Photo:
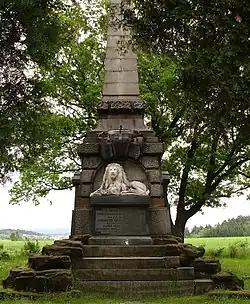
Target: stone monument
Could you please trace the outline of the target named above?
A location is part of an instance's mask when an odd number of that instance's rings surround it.
[[[163,152],[163,145],[159,141],[152,130],[147,128],[144,122],[144,116],[143,103],[140,98],[139,93],[137,62],[137,54],[127,42],[130,38],[130,30],[121,26],[121,0],[112,0],[110,18],[108,30],[105,65],[105,76],[101,101],[98,108],[99,116],[99,121],[95,130],[88,132],[83,142],[79,147],[78,151],[82,165],[82,172],[75,175],[73,181],[76,188],[75,203],[73,211],[71,237],[87,234],[94,235],[154,236],[171,234],[170,215],[165,203],[161,170],[161,159]],[[112,175],[107,177],[111,169],[117,170],[122,173],[115,185],[108,186],[108,179],[112,180]]]
[[[30,256],[28,269],[24,268],[12,269],[9,275],[3,282],[3,286],[18,290],[43,292],[77,290],[86,293],[94,292],[103,293],[169,295],[191,295],[206,292],[213,287],[212,276],[221,270],[218,261],[201,259],[205,251],[190,245],[182,244],[179,239],[171,236],[170,216],[166,196],[166,187],[169,180],[167,173],[161,171],[161,159],[163,152],[163,146],[153,132],[144,125],[143,103],[140,99],[139,91],[136,53],[128,45],[125,50],[121,50],[120,41],[129,41],[130,35],[129,29],[123,29],[117,19],[121,18],[120,9],[122,0],[111,0],[111,13],[108,30],[105,68],[105,77],[101,102],[98,108],[100,119],[95,130],[88,132],[78,150],[82,165],[82,171],[74,175],[73,182],[75,186],[75,203],[72,218],[72,227],[70,239],[57,241],[43,248],[42,255]]]

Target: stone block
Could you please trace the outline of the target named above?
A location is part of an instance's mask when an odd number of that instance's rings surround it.
[[[139,89],[138,84],[137,82],[121,83],[111,83],[105,82],[103,88],[103,94],[106,95],[139,95]]]
[[[163,154],[164,150],[163,148],[163,144],[161,143],[150,143],[146,142],[143,147],[143,153],[145,154],[154,155],[159,154]]]
[[[179,277],[179,273],[177,269],[114,269],[75,269],[74,272],[74,276],[77,280],[90,281],[96,280],[97,281],[128,281],[132,280],[141,281],[145,281],[145,279],[155,281],[164,281],[162,280],[176,281]]]
[[[164,207],[165,205],[165,200],[162,198],[152,198],[151,201],[151,205],[154,207]]]
[[[178,275],[179,273],[178,279],[181,280],[193,280],[195,278],[194,269],[193,267],[179,267],[178,270]]]
[[[91,183],[92,181],[93,175],[94,177],[95,170],[83,170],[81,173],[80,178],[80,182],[83,183]]]
[[[88,197],[78,197],[75,201],[75,209],[79,209],[88,208],[90,207],[90,198]]]
[[[145,168],[146,169],[159,169],[160,167],[160,162],[158,158],[157,157],[149,156],[143,156],[140,161]]]
[[[83,183],[85,184],[81,184],[80,196],[83,197],[89,197],[92,192],[93,192],[92,187],[92,185],[91,184]]]
[[[98,154],[99,152],[99,147],[98,143],[90,143],[86,142],[81,144],[78,146],[78,154],[81,155],[85,155]]]
[[[161,181],[161,173],[159,169],[150,169],[152,170],[147,170],[146,172],[148,176],[150,182],[153,183],[153,182],[160,183]]]
[[[162,184],[158,183],[152,183],[150,186],[150,196],[153,197],[162,197],[163,195],[163,188]]]
[[[82,256],[82,248],[78,247],[63,246],[59,246],[54,244],[52,245],[47,245],[43,247],[42,252],[43,255],[62,256],[64,255],[73,258],[81,258]]]
[[[129,39],[130,38],[126,35],[122,36],[116,35],[108,35],[107,40],[107,46],[110,48],[117,48],[122,50],[125,49],[123,46],[128,43]]]
[[[210,279],[196,279],[198,280],[194,280],[194,284],[195,286],[194,291],[194,295],[204,294],[204,293],[208,292],[213,289],[213,281]]]
[[[123,58],[131,58],[133,59],[137,57],[135,53],[131,50],[123,50],[119,48],[115,47],[107,47],[106,52],[106,57],[107,59],[114,58],[118,59]]]
[[[164,267],[167,268],[176,268],[180,267],[180,263],[179,258],[178,256],[167,256],[165,257],[164,258]]]
[[[82,165],[83,169],[97,169],[101,162],[101,161],[100,157],[96,157],[98,156],[94,157],[84,157],[82,160]]]
[[[189,296],[193,295],[194,291],[194,280],[172,281],[110,281],[79,281],[74,281],[74,288],[81,291],[85,293],[95,293],[107,295],[108,294],[133,295],[150,295],[181,296]]]
[[[28,262],[29,267],[33,269],[38,271],[42,270],[55,269],[69,269],[71,265],[71,262],[69,256],[49,256],[33,255],[29,257]]]
[[[203,272],[213,274],[217,273],[221,271],[221,265],[219,261],[214,259],[209,259],[209,260],[205,258],[196,258],[194,261],[194,266],[195,272]]]
[[[74,210],[72,215],[72,219],[71,236],[73,237],[79,235],[91,234],[92,226],[92,209],[90,208],[85,208],[81,209],[78,209]]]
[[[127,245],[128,244],[133,246],[134,245],[138,245],[142,246],[147,245],[152,245],[153,243],[151,237],[145,236],[91,236],[93,237],[89,238],[88,243],[90,245],[103,245],[107,246],[112,245]]]
[[[137,71],[137,59],[135,58],[127,58],[129,59],[124,58],[122,59],[106,59],[105,62],[105,72],[108,71]]]
[[[137,160],[141,155],[141,149],[140,145],[136,144],[131,144],[129,148],[129,151],[128,156],[133,159]]]
[[[235,290],[233,291],[245,289],[244,288],[244,280],[238,277],[234,274],[229,272],[219,272],[219,273],[212,275],[212,278],[214,285],[215,288],[220,289]]]
[[[105,83],[134,83],[138,84],[138,75],[137,71],[118,71],[120,72],[114,71],[106,71],[105,76]]]
[[[84,257],[83,259],[75,261],[76,260],[72,260],[72,267],[75,269],[143,269],[160,268],[164,268],[168,265],[172,267],[177,267],[180,265],[176,262],[178,261],[178,257],[93,257]]]
[[[155,207],[151,207],[153,208],[149,208],[149,214],[150,222],[149,227],[150,235],[171,235],[171,224],[169,211],[167,208]]]

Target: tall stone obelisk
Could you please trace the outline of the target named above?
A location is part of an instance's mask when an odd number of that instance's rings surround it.
[[[137,54],[128,43],[131,37],[130,30],[121,27],[121,5],[127,5],[121,0],[111,0],[111,11],[108,29],[105,65],[105,76],[101,101],[98,109],[99,119],[96,129],[88,133],[79,147],[78,151],[82,164],[82,173],[74,175],[73,182],[76,188],[75,206],[73,211],[71,236],[87,234],[96,235],[95,227],[99,219],[104,222],[103,227],[98,233],[105,235],[126,235],[126,230],[123,226],[130,216],[129,212],[122,217],[122,209],[109,207],[97,214],[89,195],[100,187],[105,168],[110,163],[118,163],[124,168],[129,180],[136,180],[145,184],[150,191],[150,202],[146,213],[147,229],[141,229],[150,236],[171,234],[170,216],[169,211],[165,204],[163,189],[161,169],[161,159],[163,152],[163,146],[158,140],[153,131],[147,128],[144,122],[143,103],[140,98],[139,91],[137,61]],[[119,217],[112,215],[119,210]],[[128,234],[132,233],[128,229]]]

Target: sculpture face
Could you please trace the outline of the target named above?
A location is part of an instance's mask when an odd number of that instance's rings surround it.
[[[117,166],[111,166],[107,169],[109,170],[109,175],[111,179],[111,180],[115,180],[117,178],[119,170]]]
[[[127,178],[126,174],[123,168],[120,164],[114,163],[110,163],[106,168],[103,177],[102,183],[99,189],[90,194],[90,196],[103,195],[140,195],[142,196],[149,195],[149,191],[145,185],[142,182],[138,181],[134,181],[130,182]]]

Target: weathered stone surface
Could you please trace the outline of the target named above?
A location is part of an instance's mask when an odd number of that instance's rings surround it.
[[[160,183],[161,181],[161,173],[159,169],[150,169],[152,170],[147,170],[146,172],[148,175],[149,180],[152,184],[152,182]]]
[[[92,209],[90,208],[84,208],[80,209],[77,209],[73,210],[72,219],[72,225],[71,234],[72,236],[79,235],[91,234],[92,216]]]
[[[33,255],[29,257],[28,262],[29,267],[35,270],[41,271],[39,270],[58,269],[69,269],[71,265],[71,262],[69,256],[50,256],[44,255],[46,256],[37,255]]]
[[[107,293],[116,294],[129,295],[133,294],[140,295],[142,294],[147,295],[155,295],[176,296],[180,296],[193,295],[194,289],[194,280],[185,280],[181,281],[83,281],[74,281],[74,288],[82,291],[88,293],[90,292],[95,293],[109,294]]]
[[[79,209],[90,208],[91,206],[90,202],[90,198],[88,197],[83,197],[79,196],[81,197],[77,197],[75,201],[75,209]]]
[[[76,241],[80,241],[83,245],[87,245],[88,243],[88,241],[91,236],[90,234],[87,234],[83,235],[75,235],[70,237],[70,239]]]
[[[171,225],[170,216],[167,208],[157,207],[151,207],[153,208],[149,208],[149,219],[150,217],[149,227],[150,235],[171,235]]]
[[[163,198],[152,198],[151,201],[151,205],[154,207],[164,207],[165,205],[165,199]]]
[[[86,281],[120,281],[118,280],[127,281],[134,280],[139,281],[152,280],[152,281],[156,280],[161,281],[165,280],[174,281],[184,278],[179,275],[179,269],[114,269],[75,269],[74,272],[74,277],[81,280]],[[193,277],[190,278],[193,279]]]
[[[195,284],[194,293],[196,295],[203,294],[208,292],[213,289],[213,281],[209,279],[196,279],[198,280],[194,280],[194,286]]]
[[[163,186],[159,183],[153,183],[152,185],[151,183],[150,189],[150,193],[151,197],[162,197],[163,195]]]
[[[152,155],[163,154],[164,150],[163,149],[163,144],[161,143],[145,143],[143,147],[143,152],[145,155],[149,154],[147,155]]]
[[[85,169],[87,170],[83,170],[81,173],[80,179],[81,183],[91,183],[95,172],[95,170],[89,170]]]
[[[81,184],[80,193],[81,197],[89,197],[93,190],[92,191],[92,186],[91,184],[83,183],[85,184]]]
[[[180,256],[180,262],[182,266],[192,266],[195,259],[203,256],[205,252],[205,249],[202,247],[197,247],[190,244],[182,244],[182,253]],[[197,271],[199,271],[198,269]]]
[[[153,168],[158,169],[160,167],[160,163],[159,161],[156,157],[150,156],[144,156],[140,161],[145,168],[148,169],[155,169]]]
[[[82,160],[82,165],[83,169],[94,169],[98,168],[99,164],[100,166],[101,161],[100,157],[96,156],[97,157],[84,157]]]
[[[153,244],[156,245],[174,244],[178,244],[178,241],[173,238],[170,238],[166,236],[154,236],[156,237],[152,237],[153,241]]]
[[[244,289],[244,280],[241,279],[234,274],[230,272],[220,272],[211,276],[214,284],[214,287],[220,289],[239,290]]]
[[[17,291],[46,292],[63,291],[67,291],[72,285],[72,278],[71,271],[63,270],[50,270],[48,271],[38,271],[33,273],[33,275],[29,275],[29,273],[22,272],[14,281],[14,287]]]
[[[182,250],[181,246],[177,244],[167,244],[169,245],[165,245],[165,255],[168,256],[179,256],[181,254]]]
[[[99,147],[98,143],[85,143],[87,142],[84,143],[79,145],[78,148],[78,154],[81,155],[85,155],[98,154],[99,152]]]
[[[221,265],[219,261],[219,260],[204,258],[196,258],[194,261],[194,266],[195,272],[203,272],[213,274],[217,273],[221,271]]]
[[[152,245],[152,238],[148,236],[93,236],[88,240],[89,245],[127,245],[125,244],[134,245]]]
[[[64,255],[68,256],[72,258],[81,258],[82,256],[82,248],[75,247],[71,247],[52,245],[48,245],[43,247],[42,252],[43,255],[51,255],[60,256]]]
[[[82,244],[81,240],[71,239],[60,239],[62,240],[58,240],[54,241],[54,244],[58,246],[74,247],[83,248],[83,242]],[[82,236],[85,237],[87,236]]]

